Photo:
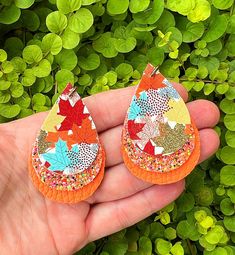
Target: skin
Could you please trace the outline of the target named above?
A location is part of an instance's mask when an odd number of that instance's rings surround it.
[[[83,99],[93,117],[106,152],[106,172],[103,182],[96,192],[87,200],[73,205],[56,203],[45,198],[35,189],[28,174],[27,163],[32,146],[38,131],[48,113],[41,113],[6,124],[0,125],[0,210],[0,240],[1,254],[35,254],[53,255],[58,254],[71,254],[90,242],[132,225],[164,207],[178,197],[184,189],[184,180],[173,184],[159,186],[144,182],[131,175],[123,163],[120,151],[122,125],[134,91],[133,87],[103,93]],[[219,139],[216,133],[212,128],[219,121],[219,111],[213,103],[205,100],[198,100],[186,104],[200,132],[201,149],[200,162],[211,156],[217,149],[219,145]],[[176,88],[186,102],[188,94],[181,85],[175,84]]]

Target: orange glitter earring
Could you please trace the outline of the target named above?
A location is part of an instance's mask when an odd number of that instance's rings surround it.
[[[199,133],[193,121],[183,100],[167,79],[155,68],[149,64],[145,70],[141,80],[132,99],[124,124],[122,136],[122,151],[124,162],[129,170],[137,177],[148,182],[159,184],[165,184],[177,182],[182,179],[190,173],[198,162],[200,151]]]
[[[58,99],[49,113],[42,126],[34,144],[32,152],[29,159],[29,171],[34,184],[43,195],[48,198],[59,202],[70,203],[75,203],[84,200],[93,194],[100,184],[103,178],[104,173],[105,155],[103,148],[99,140],[95,125],[88,110],[73,86],[69,83]]]

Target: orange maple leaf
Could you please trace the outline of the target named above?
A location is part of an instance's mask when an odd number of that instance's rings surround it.
[[[90,119],[88,118],[87,118],[82,121],[82,124],[79,128],[78,126],[74,124],[72,129],[73,133],[74,134],[70,135],[71,139],[77,142],[78,143],[89,143],[87,144],[93,143],[97,143],[97,133],[95,129],[92,129],[92,123]]]
[[[67,142],[67,145],[69,149],[71,149],[73,144],[74,144],[77,142],[75,141],[71,138],[72,137],[68,135],[68,131],[58,131],[56,132],[48,132],[46,139],[46,141],[55,143],[58,142],[59,138],[62,139],[62,140]]]

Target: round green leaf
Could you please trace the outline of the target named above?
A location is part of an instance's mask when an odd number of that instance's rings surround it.
[[[137,42],[135,38],[134,37],[130,37],[125,40],[126,39],[116,39],[114,42],[115,47],[118,52],[123,53],[127,53],[133,50],[136,46]]]
[[[24,89],[21,83],[17,82],[13,82],[10,87],[11,95],[12,97],[17,98],[21,97],[23,95],[24,91]]]
[[[163,239],[157,239],[155,242],[155,247],[156,245],[155,251],[159,254],[169,254],[170,251],[172,247],[172,244],[169,242]]]
[[[74,14],[69,18],[69,29],[76,33],[84,33],[90,29],[93,24],[94,20],[93,16],[91,12],[91,11],[86,8],[81,8]]]
[[[162,64],[164,60],[164,50],[160,48],[156,47],[152,47],[154,48],[150,48],[147,52],[147,56],[149,60],[149,61],[152,65],[157,66]]]
[[[206,46],[209,51],[210,56],[211,55],[215,55],[219,53],[222,49],[223,46],[221,40],[219,39],[217,40],[216,40],[207,44],[207,46]]]
[[[72,50],[63,49],[59,54],[55,56],[55,62],[59,65],[61,69],[66,69],[71,71],[72,70],[76,67],[77,63],[78,60],[76,55],[74,51]]]
[[[23,51],[22,56],[23,54],[23,59],[29,64],[37,63],[41,61],[43,56],[42,53],[42,51],[40,47],[36,45],[28,45],[30,46],[26,46]]]
[[[133,67],[129,64],[124,63],[120,64],[119,66],[117,66],[115,70],[119,79],[123,79],[131,77],[133,73]]]
[[[64,32],[61,38],[62,38],[63,46],[63,48],[68,49],[73,49],[78,46],[78,45],[80,41],[80,35],[77,33],[76,33],[68,28],[67,27],[64,31]]]
[[[74,84],[74,75],[71,71],[63,69],[59,71],[58,71],[55,76],[55,80],[57,81],[58,85],[58,92],[61,93],[64,89],[68,83]]]
[[[49,61],[45,59],[43,59],[38,65],[38,66],[32,68],[33,72],[33,74],[37,77],[41,78],[46,77],[50,74],[51,70],[51,65]]]
[[[94,53],[91,54],[87,57],[80,56],[78,59],[78,65],[83,69],[88,71],[93,70],[99,67],[100,63],[100,58],[98,54]]]
[[[0,23],[7,24],[11,24],[15,22],[20,18],[21,12],[19,8],[14,4],[9,5],[11,6],[6,6],[2,7],[1,11],[0,12]]]
[[[223,214],[227,216],[229,216],[233,215],[235,211],[234,204],[232,203],[230,198],[227,198],[223,199],[220,203],[220,208]]]
[[[130,0],[129,8],[132,13],[137,13],[143,11],[147,9],[150,3],[150,0]]]
[[[228,164],[235,164],[235,148],[233,148],[229,146],[226,146],[222,148],[220,155],[221,160],[225,163]],[[234,173],[235,175],[235,172]]]
[[[124,13],[127,11],[129,4],[129,0],[108,0],[107,5],[107,9],[108,13],[112,15],[116,15]]]
[[[27,93],[27,92],[24,91],[23,95],[22,96],[18,98],[14,98],[14,102],[19,105],[20,105],[20,107],[24,108],[28,108],[30,106],[31,100],[31,99]]]
[[[224,231],[224,230],[222,226],[216,226],[210,230],[209,231],[205,236],[205,239],[208,243],[213,245],[214,244],[218,244],[222,237],[223,237]]]
[[[16,57],[12,59],[11,62],[12,63],[14,67],[14,71],[18,73],[23,73],[25,70],[27,66],[24,60],[20,57]]]
[[[5,51],[2,49],[0,49],[0,62],[3,62],[7,60],[7,55],[6,51]]]
[[[224,10],[230,8],[234,2],[234,0],[212,0],[213,5],[218,9]]]
[[[33,105],[35,105],[42,106],[46,104],[46,96],[40,93],[37,93],[33,95],[32,101]]]
[[[234,114],[235,112],[235,102],[233,100],[229,100],[225,98],[220,102],[220,109],[224,112],[228,114]]]
[[[152,255],[152,244],[151,240],[147,237],[146,236],[142,236],[142,238],[141,236],[138,242],[139,242],[139,252],[146,255]]]
[[[26,9],[33,5],[33,3],[36,1],[34,0],[14,0],[15,5],[20,8],[22,9]]]
[[[4,80],[0,80],[0,92],[2,90],[6,90],[11,86],[11,82],[9,81]]]
[[[34,73],[32,69],[26,69],[24,72],[22,79],[22,85],[27,87],[32,85],[36,80],[36,75],[35,77]]]
[[[235,131],[233,131],[227,130],[227,131],[225,135],[225,139],[228,145],[231,147],[235,148]]]
[[[210,3],[206,0],[196,0],[194,8],[189,12],[187,16],[190,21],[194,23],[205,20],[210,16],[211,12],[211,8]],[[184,3],[186,2],[184,1],[183,1]]]
[[[50,34],[45,35],[42,40],[42,51],[46,53],[50,52],[52,55],[56,55],[61,51],[62,47],[62,41],[61,37],[53,33],[48,33]]]
[[[63,14],[58,11],[54,11],[47,16],[46,20],[46,24],[50,32],[51,31],[53,33],[59,33],[63,31],[67,26],[67,17]]]
[[[203,66],[207,68],[209,72],[209,73],[213,71],[214,70],[219,68],[220,62],[216,57],[209,57],[205,58],[201,58],[198,63],[198,66],[201,67]]]
[[[228,230],[232,232],[235,232],[235,216],[225,216],[224,219],[224,221],[223,221],[226,228]]]
[[[149,5],[148,9],[142,12],[137,13],[133,14],[133,18],[137,23],[142,24],[154,24],[160,17],[163,12],[164,8],[164,0],[153,0],[153,2]]]
[[[10,93],[7,91],[0,91],[0,104],[2,104],[6,103],[10,101],[11,97]]]
[[[224,118],[224,123],[227,128],[232,131],[235,131],[235,114],[226,114]]]
[[[3,73],[8,74],[12,72],[14,68],[13,64],[9,61],[4,61],[2,64],[2,69]]]
[[[22,25],[24,28],[34,32],[35,31],[39,28],[40,24],[40,21],[38,16],[35,12],[28,10],[23,10],[22,13],[21,17]]]
[[[206,41],[207,42],[212,42],[216,40],[222,36],[225,32],[227,28],[228,22],[228,21],[225,15],[218,15],[210,22],[209,27],[206,32],[202,39]]]
[[[0,109],[0,115],[6,118],[13,118],[17,116],[20,112],[20,108],[21,109],[19,105],[17,104],[11,105],[13,104],[4,104],[4,106],[1,106]]]
[[[227,165],[223,167],[220,172],[220,182],[225,185],[228,186],[234,186],[235,184],[235,166]],[[226,156],[229,157],[229,156],[230,155]],[[224,148],[226,148],[225,146]]]
[[[194,197],[191,193],[187,192],[188,193],[183,193],[179,198],[177,201],[177,206],[182,210],[180,211],[186,212],[191,211],[194,206],[195,202]]]
[[[183,42],[184,42],[188,43],[193,42],[197,40],[203,35],[204,31],[204,26],[202,22],[196,23],[189,22],[186,26],[186,30],[183,33]]]
[[[6,39],[5,43],[4,48],[7,53],[9,58],[15,57],[17,56],[21,56],[22,54],[23,48],[24,50],[24,45],[21,39],[20,39],[16,37],[11,37],[7,39]]]
[[[20,118],[18,119],[23,118],[24,118],[29,116],[33,114],[35,112],[31,109],[21,109],[20,113],[17,118]]]
[[[44,32],[48,32],[48,29],[46,25],[46,20],[47,16],[53,11],[51,9],[44,7],[40,7],[36,9],[34,9],[34,12],[36,12],[39,18],[40,22],[39,31]]]
[[[81,7],[82,1],[83,0],[71,0],[67,1],[65,0],[57,0],[56,2],[58,10],[62,13],[67,14],[71,12],[71,13],[77,10]]]

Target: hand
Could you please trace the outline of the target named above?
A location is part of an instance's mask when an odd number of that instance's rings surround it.
[[[98,190],[87,200],[74,205],[57,203],[44,198],[34,187],[28,174],[27,163],[35,137],[47,113],[36,114],[27,118],[0,125],[0,160],[1,164],[0,187],[0,239],[1,255],[10,254],[41,254],[45,255],[62,254],[71,254],[81,248],[89,242],[110,234],[133,224],[145,218],[165,206],[178,197],[184,188],[184,181],[169,185],[153,185],[142,181],[130,174],[123,163],[120,149],[122,124],[135,88],[125,88],[88,97],[84,100],[91,113],[95,122],[102,142],[106,151],[106,171],[104,179]],[[219,118],[219,111],[213,103],[205,100],[199,100],[186,104],[200,132],[201,150],[200,162],[208,158],[217,150],[219,143],[219,138],[212,128],[217,122]],[[187,93],[182,86],[175,84],[175,86],[186,102]]]

